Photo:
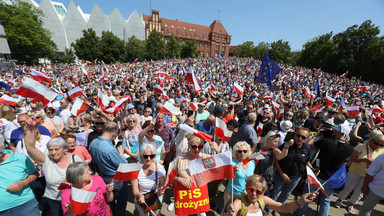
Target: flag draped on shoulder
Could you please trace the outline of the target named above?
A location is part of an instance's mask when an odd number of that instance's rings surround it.
[[[226,152],[214,155],[214,156],[199,159],[191,161],[188,166],[192,178],[196,184],[197,188],[203,186],[210,182],[221,179],[227,178],[231,179],[234,177],[232,161],[232,155],[231,151],[226,151]]]
[[[273,89],[272,82],[276,77],[278,73],[280,73],[282,70],[268,55],[267,53],[264,53],[263,60],[261,66],[261,68],[259,74],[258,81],[263,83],[267,83],[269,87],[269,91]]]
[[[114,176],[114,178],[115,180],[124,181],[132,180],[137,178],[141,169],[143,165],[144,164],[130,163],[128,164],[120,164]]]
[[[23,82],[21,87],[16,91],[16,94],[26,97],[32,98],[42,102],[44,107],[45,107],[54,99],[58,96],[58,94],[39,82],[29,78],[26,78]]]
[[[72,186],[71,189],[70,204],[73,211],[76,215],[81,215],[87,211],[94,198],[96,194],[96,192],[91,192],[84,190],[78,189]]]

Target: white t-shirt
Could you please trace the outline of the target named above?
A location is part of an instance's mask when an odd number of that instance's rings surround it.
[[[369,168],[367,170],[367,174],[374,176],[374,177],[370,183],[369,184],[369,189],[375,194],[381,197],[382,198],[384,198],[384,186],[383,188],[384,180],[384,154],[382,154],[376,158],[371,164]]]
[[[139,190],[141,194],[144,194],[148,193],[151,191],[155,189],[156,185],[155,186],[156,178],[156,172],[154,171],[150,176],[146,176],[141,169],[138,176]],[[158,184],[157,188],[159,188],[159,180],[161,177],[166,175],[165,169],[164,168],[160,163],[156,163],[157,165],[158,173],[158,177],[157,184]]]
[[[1,118],[0,121],[0,132],[4,137],[5,140],[9,143],[10,143],[10,139],[12,131],[20,127],[20,126],[17,121],[17,119],[15,119],[12,121],[8,121],[7,119],[3,118]]]

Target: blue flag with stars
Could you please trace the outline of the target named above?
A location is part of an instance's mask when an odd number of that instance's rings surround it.
[[[337,171],[327,180],[328,184],[331,189],[337,189],[339,188],[347,181],[348,177],[347,171],[345,165],[345,164]]]
[[[267,53],[265,53],[263,59],[261,66],[261,68],[259,74],[258,81],[263,83],[267,83],[269,87],[269,91],[273,89],[272,82],[276,77],[278,73],[282,71],[282,69],[269,57]]]
[[[315,85],[315,89],[317,93],[315,99],[320,98],[321,98],[320,86],[319,81],[318,79],[316,86]]]

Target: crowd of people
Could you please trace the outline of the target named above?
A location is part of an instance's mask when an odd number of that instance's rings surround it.
[[[384,198],[384,162],[383,85],[365,82],[358,78],[331,74],[316,69],[279,65],[282,70],[269,85],[258,80],[262,62],[247,57],[172,59],[122,64],[53,64],[34,66],[21,65],[16,69],[2,74],[0,82],[8,83],[12,86],[2,85],[1,94],[19,100],[15,105],[0,104],[0,215],[75,215],[70,204],[70,195],[73,188],[97,193],[85,215],[125,215],[128,197],[133,196],[137,215],[150,215],[145,205],[153,207],[155,212],[159,214],[164,198],[165,182],[172,160],[178,174],[174,181],[187,189],[193,187],[193,180],[189,172],[188,163],[194,160],[232,151],[234,180],[217,180],[208,184],[210,206],[212,210],[224,215],[277,215],[281,212],[294,212],[298,215],[305,215],[308,203],[318,197],[319,207],[318,215],[327,216],[331,205],[339,209],[349,194],[353,192],[345,211],[355,215],[355,205],[360,203],[359,215],[369,215],[377,203]],[[59,94],[45,107],[42,101],[16,94],[27,77],[32,78],[31,71],[38,71],[51,79],[52,83],[39,81]],[[311,169],[322,184],[344,165],[349,168],[348,178],[335,203],[331,202],[334,190],[324,183],[324,192],[315,193],[316,188],[308,188],[306,166]],[[138,178],[128,182],[113,180],[120,163],[142,163]],[[83,93],[77,97],[91,106],[85,111],[77,115],[70,110],[77,99],[70,97],[67,93],[78,86]],[[181,123],[212,136],[212,140],[206,141],[180,128]],[[231,135],[230,140],[224,140],[215,132],[219,120],[224,122]],[[166,102],[182,113],[177,115],[161,112]],[[244,163],[245,159],[256,152],[264,156],[263,160]],[[223,199],[218,200],[218,188],[222,183],[225,187]],[[303,195],[294,202],[285,203],[291,194]],[[167,210],[172,211],[175,203],[172,196]],[[100,95],[105,95],[109,105],[104,106]],[[224,203],[224,209],[218,209],[214,203]],[[129,99],[120,104],[120,99],[128,95]]]

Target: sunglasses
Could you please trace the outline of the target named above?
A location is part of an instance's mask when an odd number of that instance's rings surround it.
[[[104,122],[97,122],[94,124],[99,125],[104,125]]]
[[[137,122],[136,121],[132,120],[127,121],[130,123],[134,122],[133,123]]]
[[[154,130],[149,130],[148,133],[154,133]]]
[[[54,113],[53,112],[48,112],[45,114],[49,115]]]
[[[263,191],[249,187],[246,188],[246,189],[248,193],[251,193],[256,192],[257,195],[261,195],[265,192]]]
[[[304,140],[308,139],[307,138],[307,137],[302,135],[296,134],[295,136]]]
[[[248,150],[237,150],[237,151],[239,154],[244,153],[244,154],[248,152]]]
[[[373,143],[377,146],[384,147],[384,144],[377,143],[374,141]]]
[[[33,118],[37,119],[41,118],[41,116],[33,116]]]
[[[143,156],[144,159],[148,159],[150,157],[152,159],[156,157],[156,155],[143,155]]]
[[[203,146],[199,145],[193,145],[192,144],[191,149],[197,150],[196,149],[202,150],[203,148]]]

